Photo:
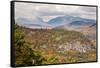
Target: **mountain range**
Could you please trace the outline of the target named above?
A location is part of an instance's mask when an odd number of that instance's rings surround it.
[[[62,16],[54,18],[49,21],[48,20],[48,24],[52,25],[53,26],[57,26],[55,27],[67,24],[70,25],[68,24],[76,26],[81,25],[87,25],[95,23],[95,20],[82,18],[78,17],[68,16],[70,15],[66,16],[68,15],[64,16]]]
[[[64,15],[66,16],[59,16],[49,20],[48,22],[44,22],[42,18],[38,18],[34,20],[30,20],[26,18],[18,18],[16,21],[18,25],[23,26],[29,28],[45,28],[43,29],[47,28],[50,29],[58,27],[56,28],[60,27],[64,27],[62,26],[67,27],[74,27],[87,26],[88,25],[89,26],[96,23],[96,21],[91,19],[82,18],[80,17],[76,17],[68,15]]]

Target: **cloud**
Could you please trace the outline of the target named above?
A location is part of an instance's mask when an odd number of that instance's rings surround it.
[[[48,20],[61,15],[68,15],[77,16],[85,18],[96,19],[96,7],[92,7],[82,6],[77,6],[71,5],[73,6],[69,5],[64,5],[50,4],[46,4],[32,3],[28,3],[16,2],[15,5],[15,18],[23,17],[26,18],[34,20],[35,19],[38,17],[43,18],[43,20],[48,21]]]
[[[96,7],[83,6],[79,7],[78,10],[79,8],[81,12],[80,16],[84,18],[86,18],[95,19],[96,21]]]
[[[79,8],[83,11],[95,13],[96,11],[96,7],[88,7],[84,6],[86,7],[81,7]]]

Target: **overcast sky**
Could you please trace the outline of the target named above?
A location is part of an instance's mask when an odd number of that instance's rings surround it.
[[[57,5],[53,4],[47,4],[33,3],[27,3],[19,2],[15,2],[15,19],[20,18],[27,18],[33,20],[38,18],[39,17],[43,19],[44,21],[48,21],[53,18],[59,16],[68,15],[82,17],[83,18],[96,19],[96,7],[92,7],[82,6],[77,6],[71,5],[73,6],[69,5],[59,5],[55,4]]]

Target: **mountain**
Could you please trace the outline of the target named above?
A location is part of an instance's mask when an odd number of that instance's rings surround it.
[[[71,51],[75,51],[79,52],[84,53],[88,51],[89,52],[90,51],[94,51],[95,50],[92,45],[91,41],[85,37],[85,35],[81,33],[76,31],[62,30],[52,30],[54,29],[49,30],[43,29],[44,30],[34,29],[26,28],[22,28],[24,32],[26,35],[26,37],[24,38],[28,39],[29,43],[31,38],[31,42],[33,42],[31,46],[34,46],[39,43],[40,44],[42,44],[37,46],[42,49],[43,47],[43,49],[47,49],[51,48],[55,50],[53,51],[60,52],[69,51],[73,50]],[[34,41],[37,40],[37,41],[35,44]]]
[[[77,26],[85,26],[90,25],[95,23],[95,21],[93,20],[82,20],[78,21],[74,21],[68,25]]]
[[[73,21],[74,17],[70,16],[62,16],[54,18],[49,21],[48,20],[48,24],[52,25],[53,26],[57,26],[64,25],[66,23],[71,23],[69,22]]]
[[[95,20],[89,19],[78,17],[71,16],[69,15],[64,15],[66,16],[61,16],[54,18],[47,22],[49,24],[55,27],[56,27],[68,24],[69,25],[71,26],[72,25],[78,26],[83,25],[87,25],[95,23]]]
[[[42,29],[47,28],[51,28],[51,26],[43,21],[41,18],[37,18],[36,20],[31,20],[24,18],[18,18],[16,21],[16,23],[20,26],[21,26],[29,28],[38,28],[36,29],[44,28]]]
[[[59,16],[49,20],[48,22],[44,22],[43,19],[38,17],[35,19],[34,20],[25,18],[18,18],[16,21],[16,22],[19,26],[23,26],[29,28],[35,28],[42,29],[40,28],[45,29],[50,29],[58,27],[56,28],[60,27],[63,28],[64,26],[64,30],[66,28],[71,28],[69,27],[74,28],[79,28],[81,26],[90,25],[95,23],[95,20],[82,18],[80,17],[76,17],[68,15],[63,15],[65,16]]]

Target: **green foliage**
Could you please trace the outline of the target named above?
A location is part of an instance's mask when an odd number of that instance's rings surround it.
[[[29,61],[31,59],[30,55],[31,57],[32,51],[28,46],[28,45],[25,41],[24,36],[25,38],[24,32],[22,32],[22,29],[17,25],[15,25],[15,41],[14,39],[15,43],[15,64],[18,65],[26,65],[27,64],[28,66],[29,62],[31,63],[31,61]]]
[[[28,44],[25,40],[25,34],[22,30],[22,28],[21,28],[17,25],[15,25],[15,42],[14,40],[15,44],[15,65],[27,65],[25,66],[29,65],[33,65],[36,64],[34,65],[41,64],[42,63],[43,57],[41,56],[41,52],[36,51],[32,50],[33,49],[29,47],[29,42]],[[32,62],[34,59],[35,62],[34,63]]]

